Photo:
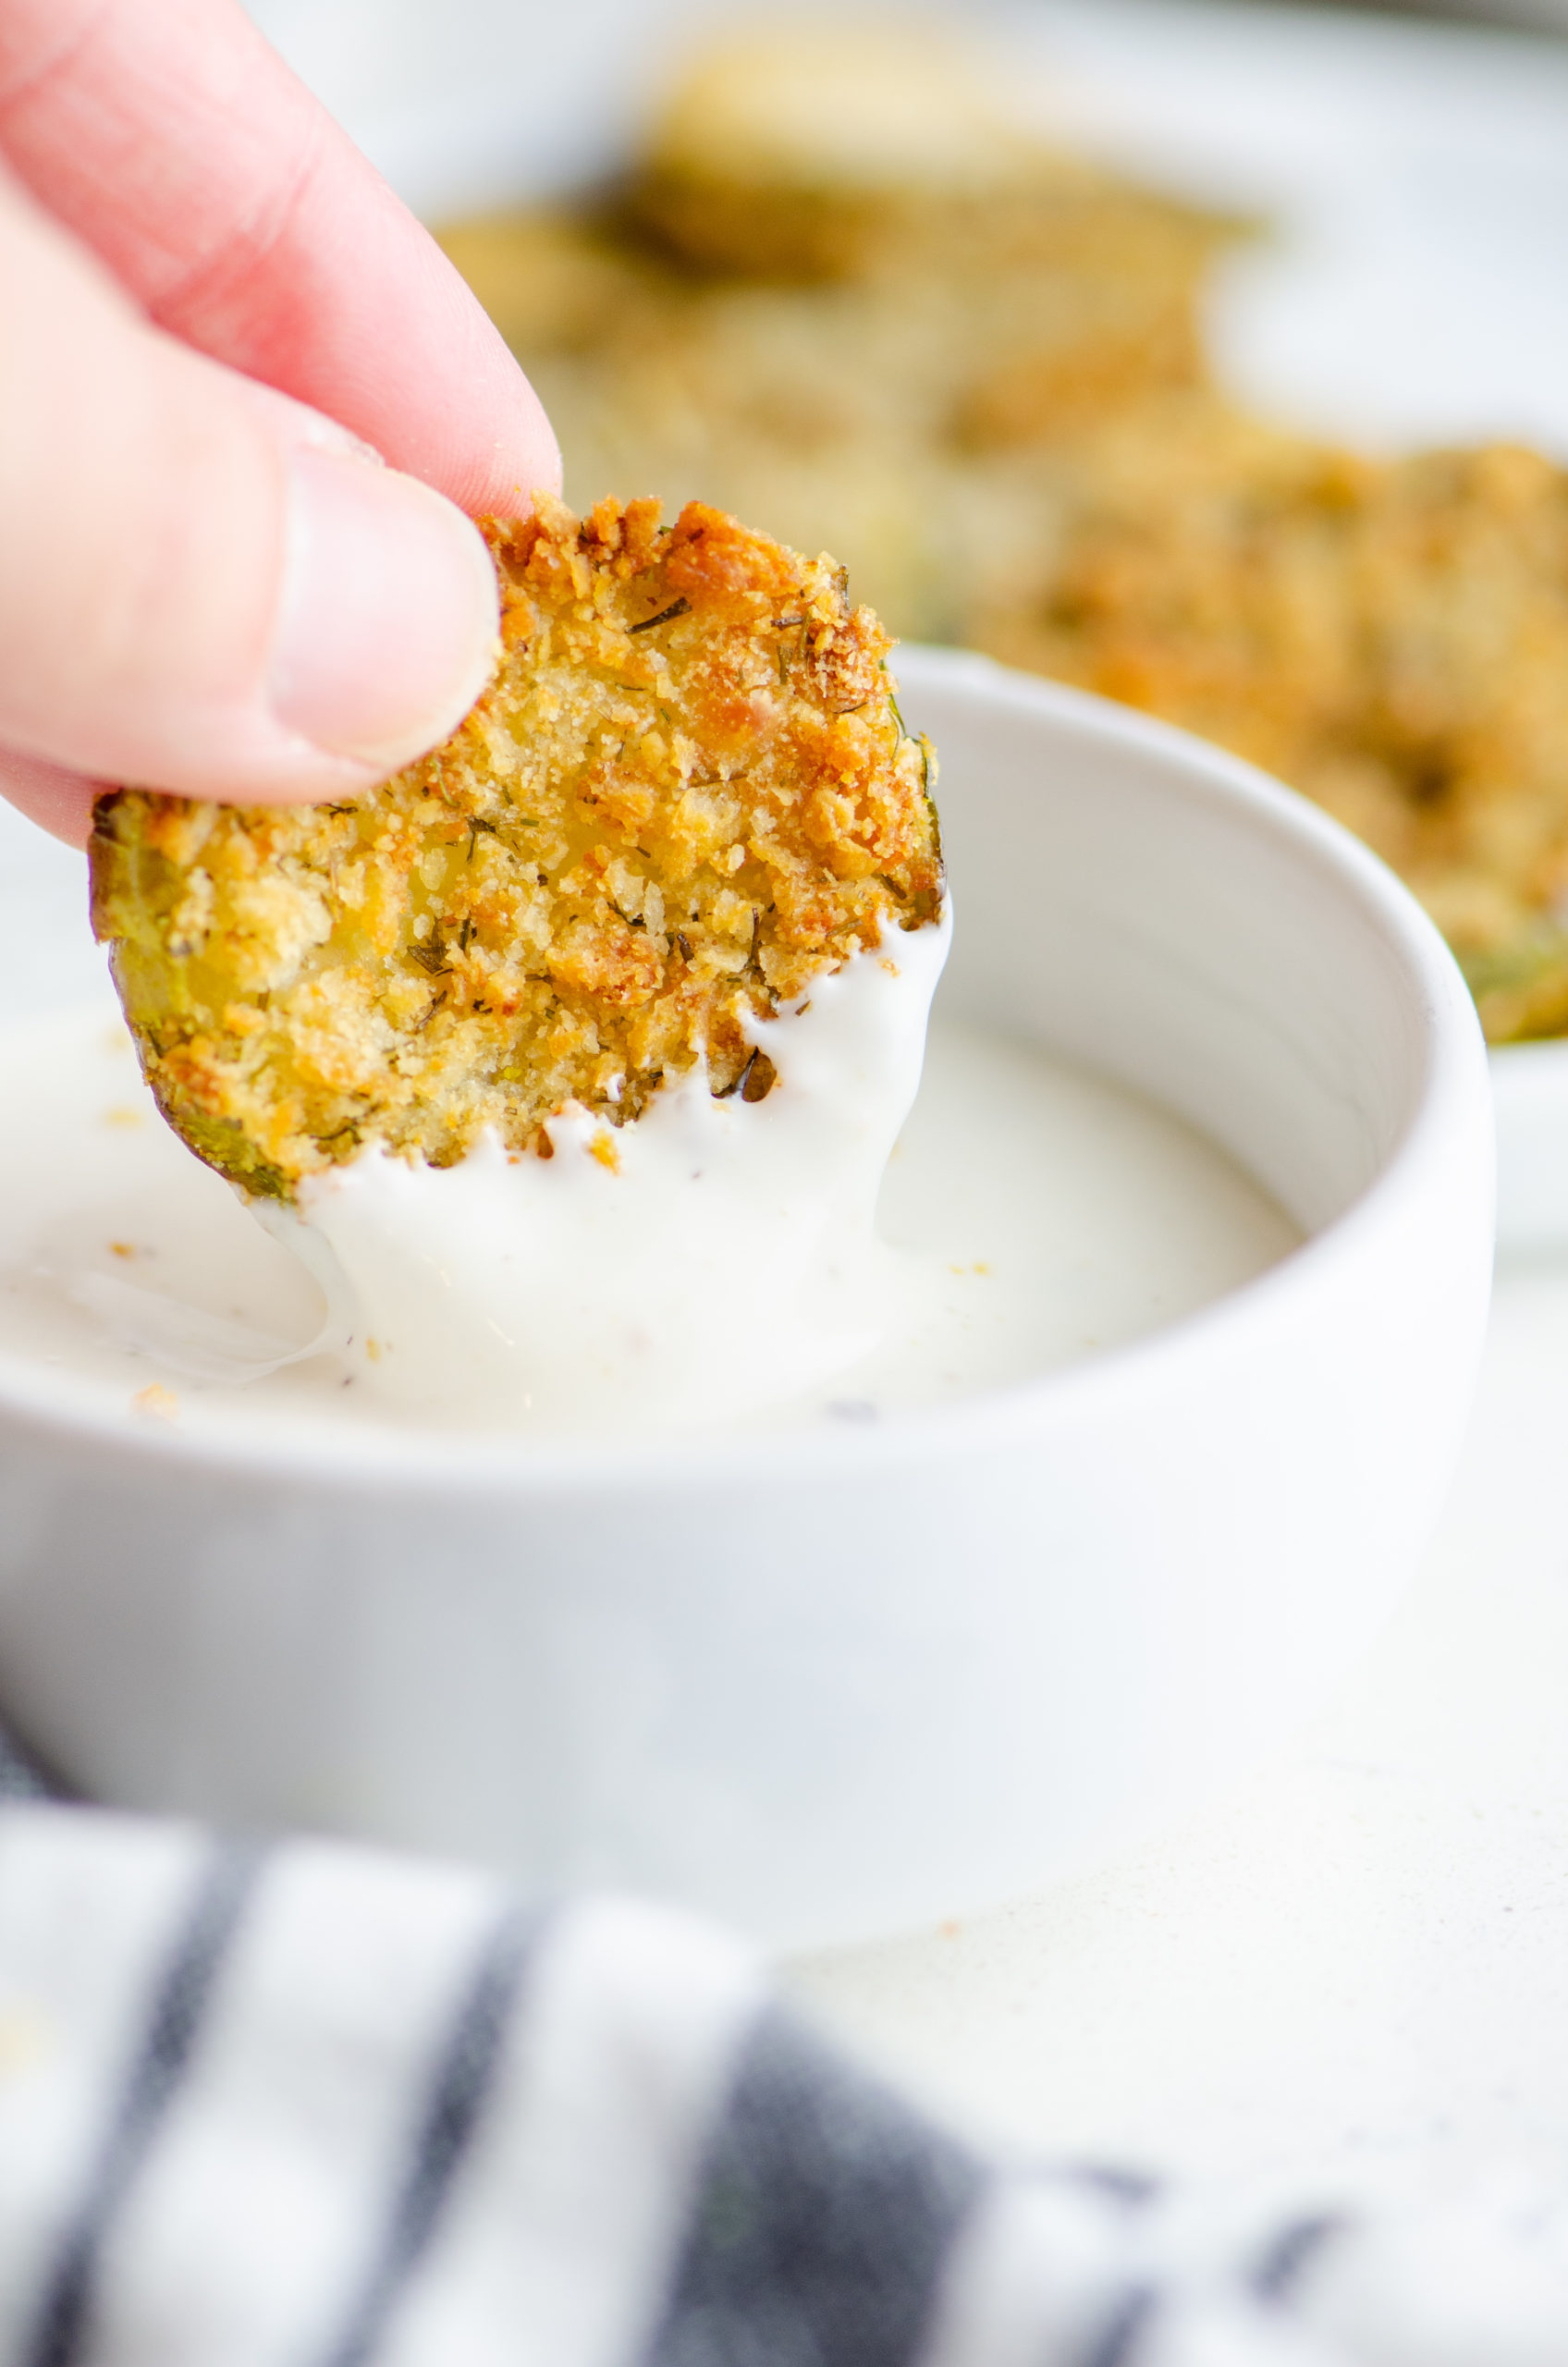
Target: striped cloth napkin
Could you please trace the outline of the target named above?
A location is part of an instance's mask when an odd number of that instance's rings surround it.
[[[1568,2359],[1568,2214],[1517,2199],[1460,2219],[1198,2205],[1140,2177],[1065,2163],[1026,2172],[987,2164],[841,2057],[771,1996],[759,1962],[723,1932],[668,1910],[610,1897],[530,1906],[483,1875],[313,1839],[253,1848],[193,1827],[55,1804],[14,1753],[0,1765],[0,2367],[1558,2367]]]

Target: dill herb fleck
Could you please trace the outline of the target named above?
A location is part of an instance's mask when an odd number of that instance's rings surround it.
[[[690,600],[682,595],[660,612],[630,626],[627,630],[631,634],[641,633],[670,620],[689,611],[691,605]]]

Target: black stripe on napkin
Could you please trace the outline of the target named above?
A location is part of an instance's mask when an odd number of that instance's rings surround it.
[[[1142,2284],[1129,2287],[1119,2298],[1079,2363],[1081,2367],[1131,2367],[1135,2349],[1153,2321],[1158,2306],[1158,2296],[1154,2287]]]
[[[1251,2272],[1249,2282],[1254,2294],[1270,2302],[1285,2302],[1309,2266],[1327,2246],[1354,2225],[1346,2214],[1325,2212],[1286,2223],[1265,2245]]]
[[[410,2280],[432,2239],[452,2185],[484,2111],[530,1957],[545,1919],[508,1908],[484,1944],[468,1988],[434,2067],[401,2184],[397,2190],[373,2264],[345,2317],[343,2329],[326,2354],[327,2367],[360,2367],[372,2357]]]
[[[214,1853],[201,1879],[182,1931],[155,1988],[142,2042],[80,2206],[62,2241],[31,2342],[19,2354],[26,2367],[71,2367],[82,2355],[103,2247],[138,2172],[150,2152],[187,2070],[235,1933],[260,1869],[261,1854],[252,1846],[230,1845]]]
[[[779,2009],[765,2012],[745,2047],[701,2176],[697,2205],[665,2317],[647,2355],[647,2367],[907,2367],[924,2328],[953,2237],[985,2183],[986,2173],[964,2149],[930,2127],[879,2084],[844,2063]]]

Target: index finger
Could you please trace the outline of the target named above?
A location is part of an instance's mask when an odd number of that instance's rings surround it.
[[[158,324],[199,349],[349,425],[395,466],[425,479],[472,512],[518,512],[533,489],[559,486],[559,454],[539,402],[496,330],[441,251],[232,0],[0,0],[0,150],[46,208],[92,247]]]

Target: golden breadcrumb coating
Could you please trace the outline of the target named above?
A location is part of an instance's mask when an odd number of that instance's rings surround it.
[[[1240,423],[1108,455],[1095,496],[1037,580],[974,620],[974,637],[1001,658],[1077,682],[1186,726],[1268,767],[1344,820],[1401,872],[1451,939],[1494,1040],[1563,1030],[1568,1012],[1568,475],[1531,451],[1505,446],[1377,463]]]
[[[867,607],[850,607],[841,569],[803,558],[701,503],[664,528],[657,501],[602,502],[584,521],[544,499],[527,522],[488,527],[504,593],[504,656],[493,685],[447,744],[353,805],[244,808],[126,790],[99,801],[92,852],[94,916],[159,1107],[202,1158],[251,1191],[279,1195],[370,1142],[441,1166],[459,1159],[487,1126],[513,1151],[550,1151],[540,1122],[574,1100],[618,1124],[637,1116],[663,1079],[707,1060],[713,1090],[761,1098],[773,1076],[742,1031],[885,932],[934,921],[943,894],[928,746],[904,733],[885,667],[891,640]]]

